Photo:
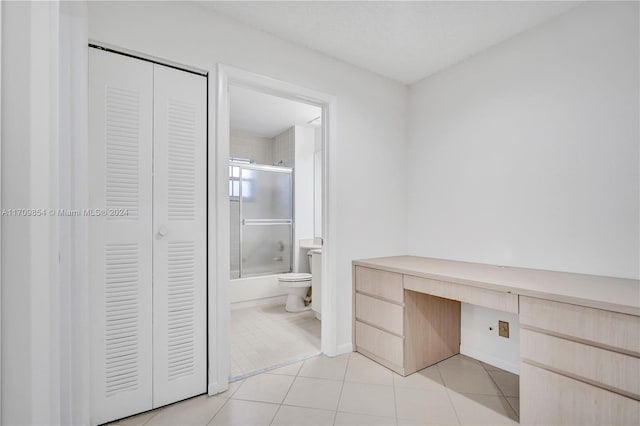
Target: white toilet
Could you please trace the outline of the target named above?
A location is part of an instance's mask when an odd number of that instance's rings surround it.
[[[309,287],[312,285],[312,273],[287,273],[278,276],[278,282],[281,287],[286,287],[288,295],[285,308],[289,312],[301,312],[311,309],[311,305],[305,306],[304,300],[307,295]],[[309,264],[311,269],[311,253],[308,253]]]

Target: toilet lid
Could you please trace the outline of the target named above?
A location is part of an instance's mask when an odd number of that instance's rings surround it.
[[[278,276],[278,280],[281,281],[309,281],[312,279],[312,275],[308,273],[286,273],[288,274],[283,274]]]

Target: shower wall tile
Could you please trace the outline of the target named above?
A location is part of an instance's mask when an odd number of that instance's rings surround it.
[[[230,135],[230,153],[231,157],[247,158],[252,160],[256,163],[269,165],[273,164],[273,150],[274,143],[273,139],[256,135],[238,130],[231,130]]]
[[[295,127],[290,128],[273,139],[273,164],[288,167],[294,167],[295,149]]]

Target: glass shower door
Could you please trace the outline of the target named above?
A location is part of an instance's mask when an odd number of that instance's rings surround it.
[[[292,170],[288,168],[256,165],[244,165],[240,167],[239,180],[240,252],[240,263],[239,267],[240,277],[290,272],[292,265],[293,212],[292,193]]]

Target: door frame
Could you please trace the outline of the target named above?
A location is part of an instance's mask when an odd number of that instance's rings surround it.
[[[215,226],[209,226],[209,241],[216,241],[216,248],[209,251],[209,271],[215,271],[215,285],[208,287],[216,289],[209,294],[209,395],[227,390],[230,370],[230,314],[229,285],[230,245],[228,183],[228,160],[230,152],[230,132],[229,85],[237,86],[320,107],[322,111],[323,146],[322,191],[322,226],[324,243],[323,247],[322,274],[323,278],[322,293],[321,351],[328,356],[337,356],[336,273],[336,232],[335,227],[336,219],[336,136],[337,98],[332,95],[265,76],[224,64],[218,64],[216,83],[216,139],[215,152],[217,158],[212,158],[213,152],[209,153],[210,164],[215,165],[214,173],[218,180],[209,186],[209,212],[216,211]],[[214,273],[209,278],[214,280]]]

